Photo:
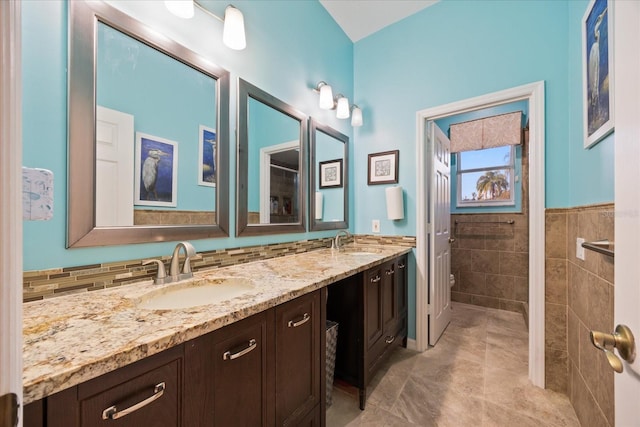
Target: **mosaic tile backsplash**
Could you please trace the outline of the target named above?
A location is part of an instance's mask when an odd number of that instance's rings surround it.
[[[151,265],[141,266],[142,258],[117,262],[23,272],[23,301],[27,302],[76,293],[92,291],[124,285],[151,278],[155,275],[156,267]],[[238,264],[299,253],[330,247],[333,238],[323,238],[282,243],[205,251],[199,252],[200,259],[192,261],[191,266],[194,271]],[[349,239],[361,244],[381,244],[410,247],[415,247],[416,241],[415,236],[394,236],[358,235]],[[170,259],[168,255],[161,258],[167,265]]]

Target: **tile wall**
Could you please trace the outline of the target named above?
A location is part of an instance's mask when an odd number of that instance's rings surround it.
[[[451,270],[455,277],[456,283],[452,290],[452,301],[524,313],[528,297],[529,251],[528,214],[457,214],[451,216],[451,236],[456,239],[452,245]],[[505,223],[513,220],[512,224]]]
[[[614,204],[607,204],[566,209],[548,209],[546,215],[546,366],[547,387],[568,394],[582,425],[614,426],[614,375],[603,354],[592,346],[589,336],[589,330],[597,330],[609,333],[613,331],[614,258],[585,249],[585,260],[576,258],[576,238],[581,237],[588,241],[604,239],[614,241]]]

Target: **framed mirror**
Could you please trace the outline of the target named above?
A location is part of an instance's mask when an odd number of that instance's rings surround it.
[[[348,229],[348,149],[349,137],[330,127],[319,123],[310,118],[310,187],[310,230],[315,231],[323,230]]]
[[[69,1],[69,32],[68,167],[68,222],[67,247],[99,246],[228,236],[228,209],[229,73],[193,52],[118,10],[102,2]]]
[[[280,100],[240,78],[238,88],[238,145],[237,168],[237,223],[236,235],[241,236],[283,233],[305,232],[306,192],[306,174],[307,116]]]

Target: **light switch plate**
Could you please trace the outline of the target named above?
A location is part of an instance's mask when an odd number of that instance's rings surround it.
[[[582,243],[586,242],[584,238],[580,238],[578,237],[576,241],[576,257],[581,260],[585,260],[585,250],[582,246]]]
[[[379,233],[380,231],[380,221],[376,219],[372,220],[372,232],[375,233]]]

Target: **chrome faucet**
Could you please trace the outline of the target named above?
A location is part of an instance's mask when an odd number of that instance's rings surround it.
[[[195,249],[191,243],[184,241],[178,243],[175,248],[172,255],[169,274],[171,281],[177,281],[193,277],[193,275],[190,264],[191,259],[197,255]],[[181,249],[184,249],[185,255],[185,259],[183,265],[182,270],[179,269],[179,255]]]
[[[170,263],[169,275],[167,277],[165,266],[162,260],[154,259],[143,260],[142,265],[147,265],[153,263],[157,264],[157,273],[154,279],[154,284],[163,284],[175,282],[193,277],[193,273],[190,264],[190,260],[198,256],[193,245],[185,241],[183,242],[179,242],[174,249]],[[185,255],[184,263],[181,272],[179,265],[179,258],[181,249],[184,249]]]
[[[345,238],[345,239],[351,237],[350,233],[346,230],[340,230],[336,235],[333,242],[332,248],[335,249],[339,250],[341,247],[341,243],[340,238],[343,234]]]

